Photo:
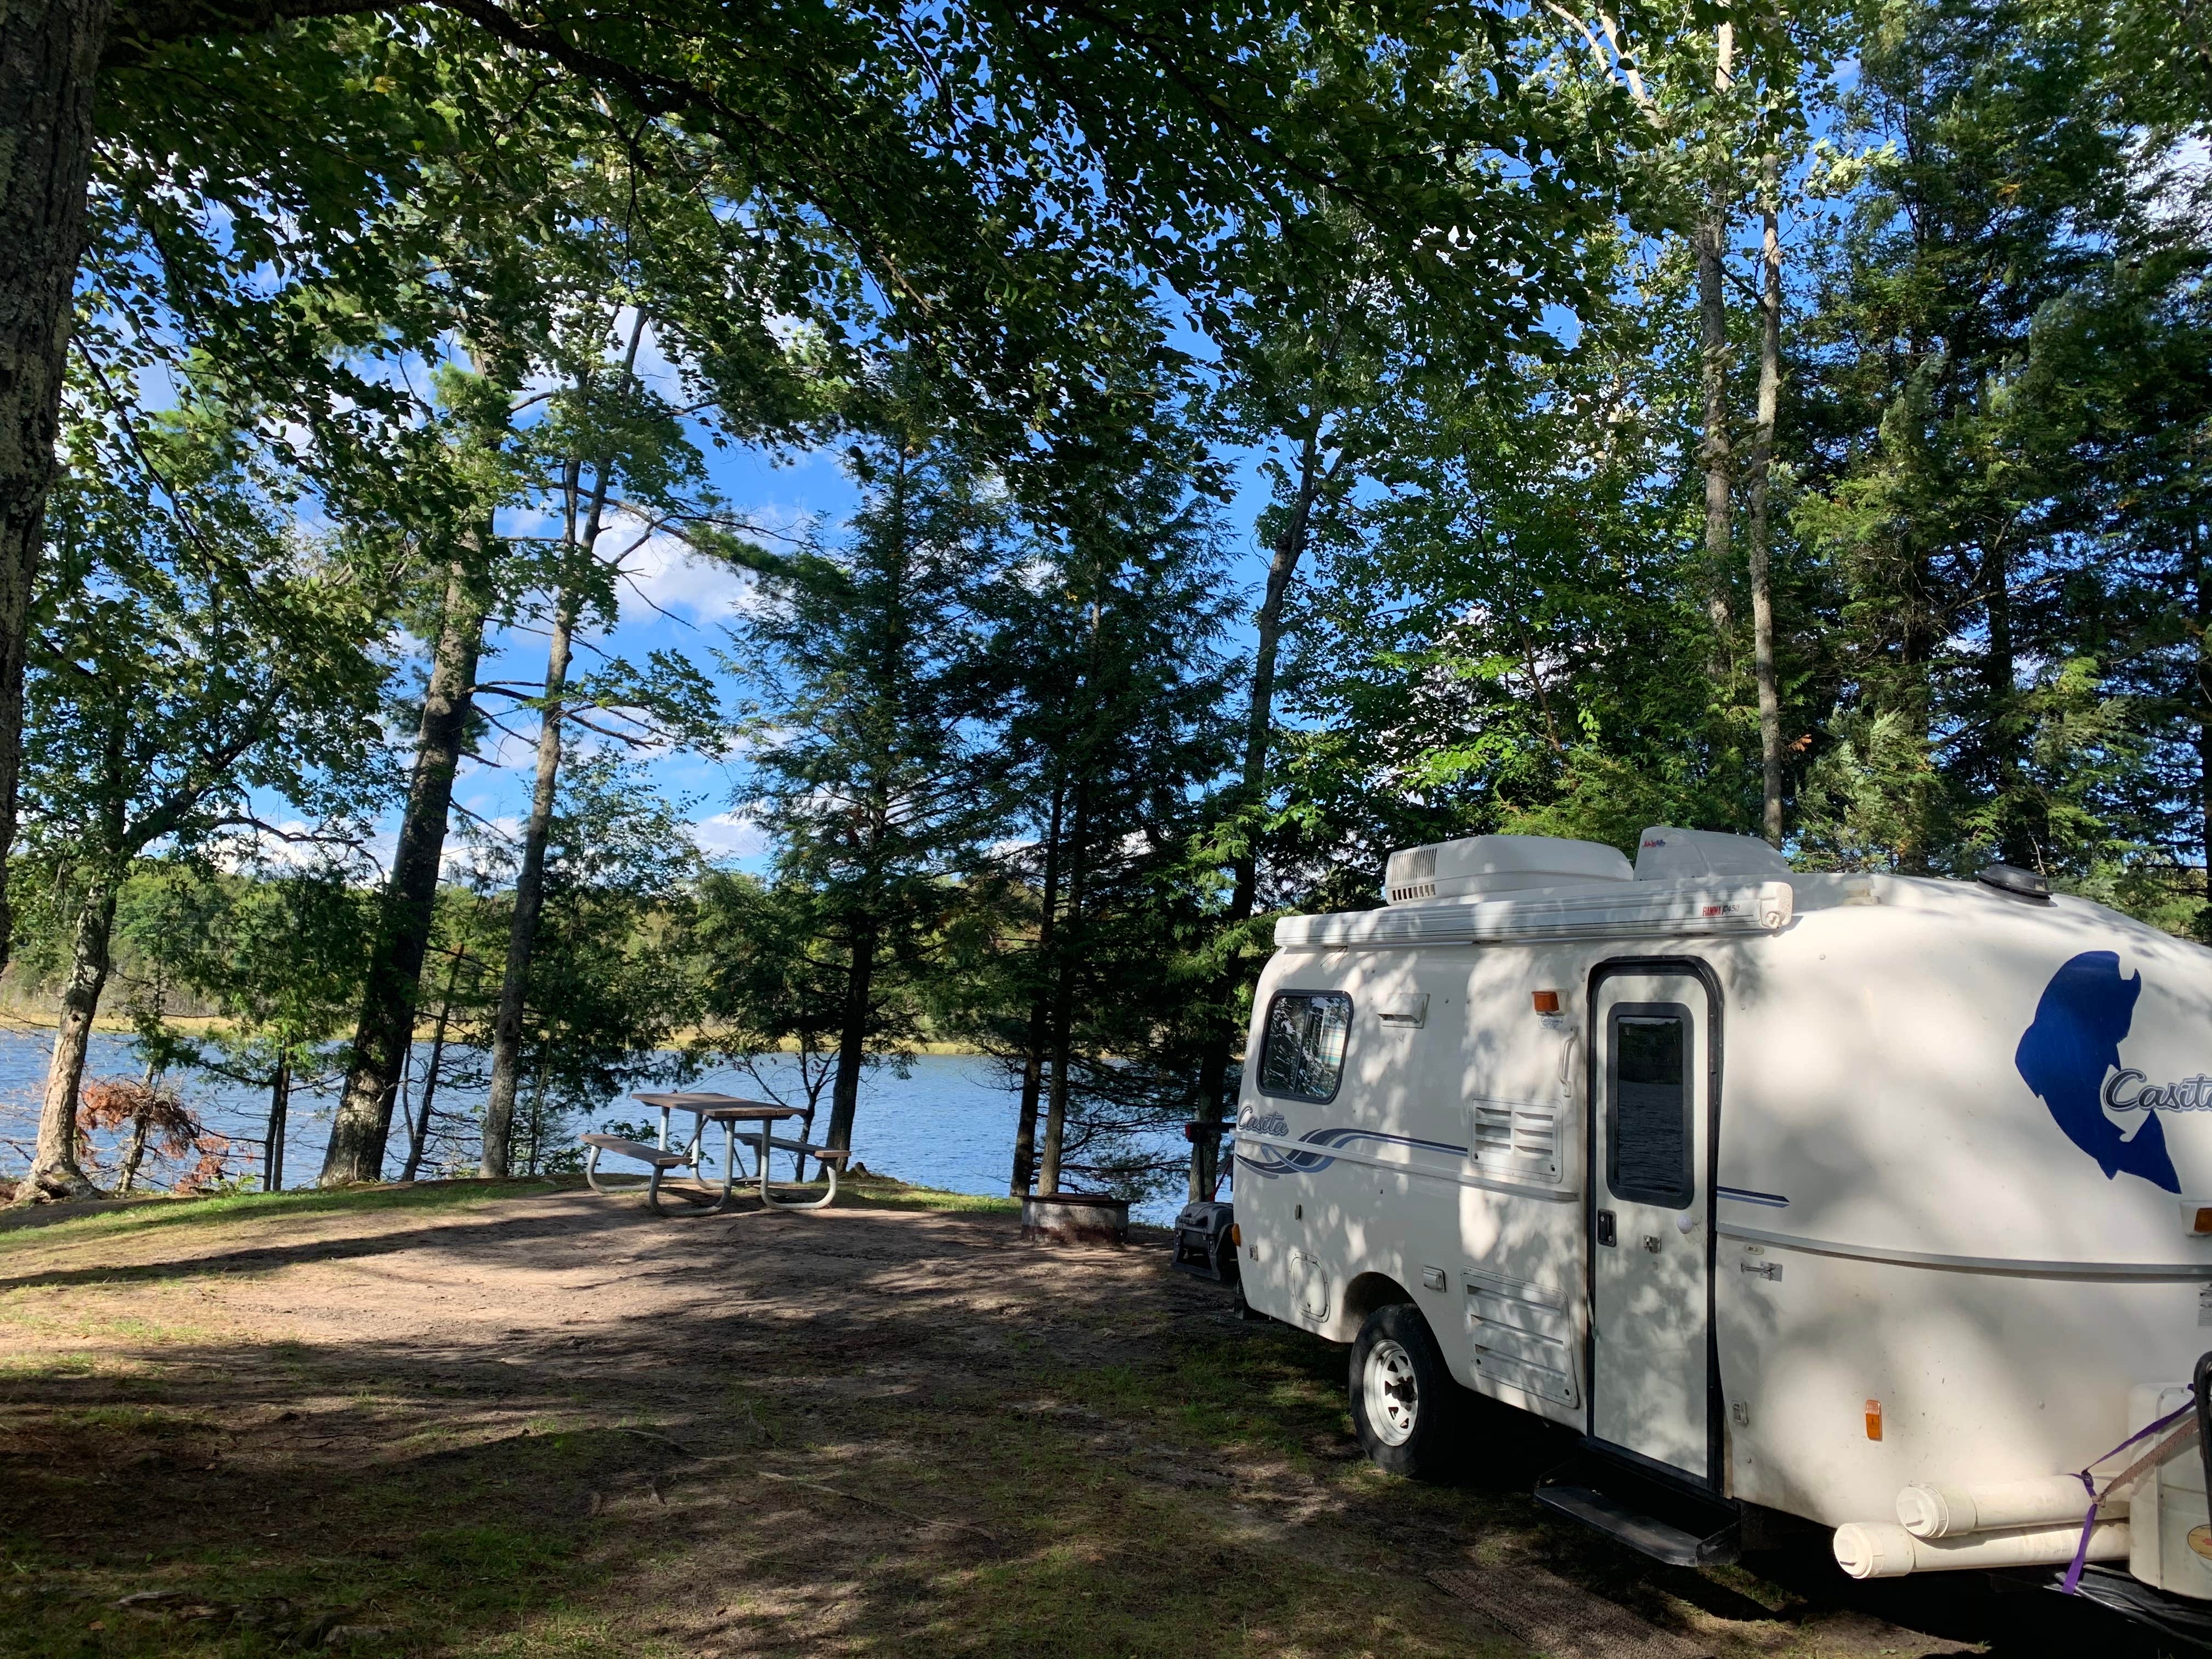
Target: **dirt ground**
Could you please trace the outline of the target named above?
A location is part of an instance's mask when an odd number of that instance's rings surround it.
[[[453,1183],[410,1189],[149,1206],[8,1224],[0,1244],[0,1655],[261,1653],[317,1646],[421,1654],[1288,1656],[1830,1656],[2140,1651],[2128,1627],[2045,1593],[1996,1596],[1978,1577],[1850,1587],[1814,1547],[1700,1574],[1660,1568],[1538,1512],[1526,1487],[1562,1447],[1509,1413],[1486,1417],[1483,1479],[1457,1488],[1411,1487],[1358,1459],[1342,1401],[1342,1351],[1280,1326],[1237,1322],[1220,1289],[1168,1271],[1158,1239],[1118,1252],[1024,1247],[1009,1213],[886,1188],[828,1212],[661,1220],[635,1202],[540,1186]]]

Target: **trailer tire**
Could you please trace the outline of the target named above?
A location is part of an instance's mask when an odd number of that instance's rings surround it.
[[[1353,1427],[1365,1456],[1383,1471],[1409,1479],[1433,1483],[1456,1474],[1463,1451],[1467,1395],[1452,1376],[1431,1329],[1418,1308],[1407,1302],[1378,1307],[1368,1315],[1352,1348],[1349,1382]]]

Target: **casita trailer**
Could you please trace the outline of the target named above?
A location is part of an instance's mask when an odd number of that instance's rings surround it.
[[[2179,1609],[2157,1594],[2212,1600],[2212,1547],[2189,1383],[2212,1313],[2212,953],[1998,866],[1974,882],[1797,872],[1759,841],[1662,828],[1645,833],[1635,866],[1608,847],[1543,837],[1480,837],[1393,854],[1382,909],[1284,919],[1258,990],[1235,1127],[1235,1233],[1243,1296],[1255,1310],[1352,1346],[1352,1413],[1370,1456],[1408,1474],[1434,1457],[1462,1386],[1579,1431],[1590,1455],[1538,1496],[1667,1560],[1727,1559],[1734,1517],[1790,1516],[1833,1528],[1838,1563],[1855,1576],[2071,1562],[2086,1536],[2093,1594]],[[2092,1528],[2081,1469],[2161,1419],[2156,1432],[2093,1468],[2106,1500]],[[1703,1501],[1673,1518],[1634,1492]]]

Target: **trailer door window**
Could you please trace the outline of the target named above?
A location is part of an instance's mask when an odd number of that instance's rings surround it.
[[[1285,992],[1278,994],[1270,1004],[1258,1082],[1262,1093],[1319,1103],[1329,1102],[1338,1091],[1352,1016],[1350,996],[1336,992]]]
[[[1607,1138],[1607,1179],[1609,1190],[1618,1198],[1674,1208],[1686,1208],[1695,1193],[1692,1170],[1692,1097],[1688,1069],[1691,1047],[1688,1009],[1674,1003],[1618,1006],[1611,1013]]]

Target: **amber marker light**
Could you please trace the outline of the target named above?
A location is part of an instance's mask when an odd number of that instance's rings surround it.
[[[1532,993],[1532,1006],[1534,1012],[1540,1014],[1555,1014],[1560,1011],[1560,994],[1555,990],[1538,990]]]
[[[1883,1439],[1881,1402],[1877,1399],[1867,1399],[1864,1403],[1864,1421],[1867,1437],[1869,1441],[1879,1442]]]
[[[2192,1231],[2197,1235],[2212,1234],[2212,1206],[2200,1206],[2195,1209]]]

